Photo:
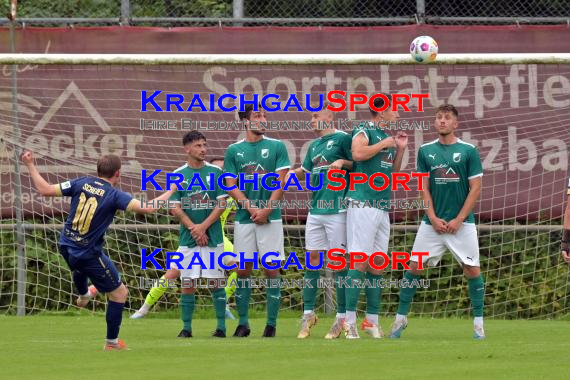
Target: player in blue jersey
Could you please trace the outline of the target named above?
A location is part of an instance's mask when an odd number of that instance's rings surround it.
[[[85,176],[58,184],[49,184],[41,175],[35,165],[33,154],[27,150],[22,156],[22,160],[27,167],[35,188],[43,196],[71,196],[70,210],[59,240],[59,250],[72,272],[73,281],[79,294],[76,303],[79,307],[85,307],[93,295],[88,290],[88,280],[89,278],[98,291],[108,293],[108,302],[106,314],[107,328],[107,337],[104,350],[123,350],[127,348],[123,340],[118,339],[124,305],[128,295],[128,291],[113,263],[103,250],[104,236],[115,215],[117,210],[127,210],[143,214],[158,210],[157,201],[168,200],[173,191],[168,191],[153,200],[152,205],[140,203],[129,194],[114,188],[120,179],[121,159],[115,155],[104,155],[97,161],[97,176]]]

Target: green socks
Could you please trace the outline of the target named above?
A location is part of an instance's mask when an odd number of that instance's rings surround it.
[[[470,300],[471,298],[472,309],[474,317],[483,317],[484,299],[484,280],[480,274],[477,278],[468,278],[468,289]]]
[[[382,288],[378,282],[382,277],[382,275],[374,275],[366,272],[366,280],[367,280],[365,289],[366,299],[367,306],[366,313],[372,315],[378,315],[379,313],[381,301]]]
[[[404,274],[403,279],[408,281],[408,286],[403,285],[400,290],[399,301],[399,305],[397,313],[404,316],[408,314],[412,301],[417,290],[417,286],[411,286],[412,280],[419,280],[421,277],[412,273],[411,271],[406,271]]]
[[[226,295],[226,293],[223,288],[216,288],[212,293],[212,298],[216,317],[217,321],[217,328],[225,332],[226,331],[225,322]]]
[[[236,297],[236,307],[239,317],[239,325],[248,326],[248,313],[249,303],[252,291],[250,287],[249,281],[251,277],[245,277],[243,278],[238,278],[238,286],[235,293]]]
[[[304,275],[305,285],[303,289],[303,295],[304,311],[311,311],[315,310],[315,306],[316,302],[318,287],[318,281],[320,277],[320,273],[317,269],[316,271],[306,269]]]
[[[280,287],[281,283],[280,281],[280,277],[277,277],[278,282],[276,287],[269,286],[266,288],[267,308],[267,325],[271,326],[276,327],[277,318],[280,306],[281,289]],[[272,279],[268,279],[271,283]]]
[[[346,311],[356,311],[357,306],[359,299],[362,281],[363,281],[364,273],[359,271],[355,269],[350,269],[348,272],[346,277],[348,286],[346,290]]]
[[[191,325],[192,321],[192,316],[194,311],[195,305],[195,294],[182,294],[181,297],[180,306],[181,314],[181,318],[183,322],[183,326],[184,330],[191,331],[192,329]]]
[[[338,271],[335,273],[336,275],[335,287],[336,291],[337,313],[342,314],[346,313],[346,287],[343,283],[342,287],[339,286],[340,281],[347,277],[348,270],[344,270],[342,271]]]

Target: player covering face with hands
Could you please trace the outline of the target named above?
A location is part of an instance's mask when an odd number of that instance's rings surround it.
[[[50,184],[42,177],[34,163],[33,152],[27,151],[22,154],[22,161],[27,166],[29,174],[36,190],[44,197],[61,196],[71,197],[71,205],[59,241],[59,250],[72,272],[73,282],[79,295],[76,301],[77,306],[85,307],[94,294],[88,291],[88,279],[100,292],[107,293],[108,299],[106,315],[107,331],[105,350],[122,350],[127,349],[126,343],[118,338],[124,305],[128,295],[128,290],[122,282],[118,271],[103,249],[105,234],[115,215],[117,210],[130,211],[142,214],[151,213],[159,209],[155,205],[160,201],[165,201],[173,194],[173,188],[145,205],[128,194],[114,187],[119,183],[121,174],[121,159],[115,155],[103,155],[97,162],[97,176],[88,175],[58,184]]]
[[[310,253],[310,261],[313,266],[318,266],[327,250],[335,248],[346,249],[346,210],[339,208],[339,198],[344,198],[346,190],[336,191],[327,189],[328,182],[327,171],[334,169],[351,170],[353,166],[351,150],[352,139],[350,135],[333,127],[333,112],[326,109],[328,104],[324,104],[321,110],[311,114],[311,126],[318,137],[311,142],[301,167],[290,171],[289,175],[305,178],[304,173],[310,173],[309,180],[313,186],[317,186],[321,175],[323,183],[322,189],[311,192],[311,205],[305,229],[306,250]],[[303,287],[303,305],[304,311],[298,338],[303,339],[309,337],[311,328],[319,321],[315,312],[320,270],[311,270],[306,268],[304,278],[308,286]],[[337,300],[337,312],[336,319],[325,338],[332,339],[339,337],[343,330],[346,314],[346,304],[345,287],[339,286],[348,271],[344,268],[335,272],[335,284]],[[325,207],[318,202],[327,202],[333,205]]]
[[[399,118],[399,112],[387,109],[381,113],[371,109],[371,121],[362,124],[352,132],[352,156],[354,163],[354,172],[363,173],[370,177],[374,174],[380,172],[390,177],[392,173],[400,171],[403,157],[408,141],[407,135],[400,130],[394,137],[387,134],[384,129],[389,122],[396,122]],[[375,252],[388,252],[390,225],[388,210],[372,207],[358,207],[363,201],[378,205],[381,200],[388,203],[391,197],[391,191],[389,187],[381,191],[374,190],[368,183],[355,184],[354,190],[348,190],[346,197],[352,202],[347,211],[347,246],[349,252],[362,252],[370,256]],[[361,329],[374,338],[382,338],[383,334],[378,317],[380,309],[382,290],[378,283],[382,276],[382,270],[373,269],[367,260],[365,263],[356,263],[354,269],[348,269],[347,279],[349,286],[346,290],[346,338],[358,340],[359,336],[356,324],[356,311],[361,289],[360,284],[366,279],[371,285],[366,287],[366,316],[361,325]],[[385,105],[383,98],[375,98],[374,107],[381,108]],[[374,257],[374,264],[380,266],[385,262],[381,257]],[[385,184],[381,178],[376,178],[374,183],[378,188]]]

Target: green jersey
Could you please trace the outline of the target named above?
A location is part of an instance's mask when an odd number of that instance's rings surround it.
[[[210,181],[209,174],[213,172],[215,181],[222,174],[222,170],[218,167],[209,163],[205,163],[204,167],[197,169],[191,168],[186,164],[175,170],[174,173],[181,173],[184,177],[182,185],[185,189],[176,191],[171,197],[171,201],[182,202],[183,210],[194,224],[202,223],[214,210],[214,208],[207,208],[205,204],[203,208],[184,208],[185,203],[199,203],[208,201],[217,200],[229,196],[216,184],[212,185],[214,190],[209,190],[210,186]],[[208,246],[215,247],[224,242],[222,228],[219,218],[206,231],[208,238]],[[179,246],[192,248],[198,245],[192,237],[191,232],[181,223],[180,230]],[[186,189],[190,185],[195,174],[200,177],[207,190],[204,190],[198,185],[196,179],[191,189]]]
[[[340,202],[346,193],[346,188],[337,192],[326,188],[330,182],[327,177],[327,173],[331,164],[337,160],[341,159],[346,160],[352,160],[351,144],[352,140],[350,135],[343,131],[335,130],[335,132],[318,138],[312,141],[309,147],[301,168],[311,174],[310,179],[311,186],[317,186],[319,182],[319,173],[322,173],[322,189],[312,192],[311,205],[310,213],[316,215],[336,214],[340,212],[345,212],[346,209],[339,209]],[[325,201],[327,205],[334,205],[331,207],[323,207]],[[348,175],[345,175],[345,179],[348,184]],[[339,184],[334,183],[335,186]]]
[[[265,205],[254,201],[268,201],[273,191],[263,188],[262,183],[263,176],[268,173],[275,173],[281,170],[290,168],[290,162],[285,144],[281,141],[263,136],[262,139],[256,142],[248,142],[244,140],[231,144],[226,151],[224,161],[225,171],[238,176],[238,184],[239,182],[239,174],[244,173],[245,180],[252,180],[256,172],[258,176],[257,190],[254,189],[254,183],[246,182],[243,187],[245,196],[258,208],[264,208]],[[247,210],[240,205],[236,215],[236,223],[248,224],[253,223],[250,218],[251,216]],[[281,209],[274,209],[269,216],[268,220],[281,220]],[[271,181],[277,181],[274,177],[265,179],[266,186],[273,186]]]
[[[365,161],[354,161],[353,168],[353,172],[366,174],[368,179],[376,173],[383,173],[391,180],[393,164],[396,154],[396,148],[387,148]],[[364,184],[355,184],[354,190],[349,190],[346,198],[362,202],[369,201],[371,205],[379,205],[378,201],[382,200],[389,201],[391,196],[391,187],[389,186],[382,191],[374,190],[369,184],[367,180]],[[353,139],[362,134],[368,141],[369,146],[376,144],[388,138],[393,138],[381,129],[376,128],[370,123],[364,123],[353,130]],[[384,186],[384,179],[380,177],[375,177],[373,181],[375,186],[380,187]]]
[[[483,171],[480,156],[476,147],[457,138],[457,143],[447,145],[441,144],[438,140],[422,145],[418,151],[417,160],[417,171],[421,173],[429,173],[429,188],[433,203],[428,207],[434,207],[435,215],[439,218],[449,222],[457,216],[462,208],[470,190],[469,180],[483,175]],[[475,223],[473,211],[463,222],[468,223]],[[425,214],[423,220],[430,225],[429,218]]]

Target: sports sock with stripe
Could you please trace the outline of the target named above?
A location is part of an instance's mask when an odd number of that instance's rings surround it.
[[[318,281],[320,277],[320,273],[319,270],[310,270],[306,269],[305,271],[304,278],[305,282],[303,290],[303,302],[305,311],[311,311],[315,310],[315,307],[318,289]]]
[[[181,314],[181,318],[183,322],[183,329],[188,331],[192,331],[192,316],[194,311],[195,305],[195,294],[182,294],[181,297],[180,306]]]
[[[248,326],[248,315],[249,303],[252,291],[249,283],[250,277],[238,277],[237,287],[235,295],[236,297],[236,307],[239,317],[239,325]]]
[[[281,281],[280,277],[276,277],[278,281],[276,286],[269,286],[266,288],[267,308],[267,325],[275,327],[277,319],[280,306],[281,296]]]
[[[226,293],[223,288],[216,288],[212,293],[213,302],[217,323],[217,328],[225,332],[226,331],[225,322],[226,295]]]
[[[484,299],[484,282],[483,278],[480,274],[478,277],[468,279],[468,286],[469,296],[471,300],[472,308],[473,313],[474,317],[483,317]]]
[[[407,280],[407,286],[403,286],[400,288],[399,299],[399,304],[397,312],[400,316],[405,316],[409,313],[410,307],[414,297],[417,290],[417,286],[412,286],[412,280],[418,280],[422,277],[414,274],[410,271],[406,271],[402,279]]]

